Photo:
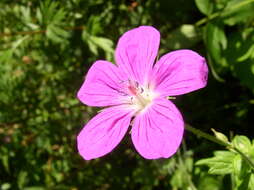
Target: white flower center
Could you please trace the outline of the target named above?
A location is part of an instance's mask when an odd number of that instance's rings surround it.
[[[138,82],[129,81],[128,85],[127,86],[127,91],[130,98],[130,103],[137,111],[138,112],[145,110],[153,101],[153,100],[156,96],[156,95],[150,87],[149,89],[149,85],[145,86],[140,86]]]

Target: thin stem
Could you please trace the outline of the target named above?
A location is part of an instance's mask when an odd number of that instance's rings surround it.
[[[213,19],[217,17],[221,14],[221,12],[217,12],[208,17],[206,17],[200,20],[195,23],[196,26],[200,26]]]
[[[222,14],[224,13],[221,11],[217,12],[216,12],[209,16],[200,20],[195,23],[196,26],[200,26],[211,20],[215,19],[216,18]],[[232,11],[239,8],[243,6],[254,2],[254,0],[245,0],[247,1],[243,1],[234,5],[230,8],[228,10]]]
[[[227,143],[218,139],[215,137],[206,133],[201,131],[201,130],[195,128],[188,124],[185,125],[185,129],[186,129],[196,135],[204,138],[217,144],[224,146],[226,146],[226,148],[230,150],[230,149],[233,150],[242,156],[243,159],[248,163],[252,170],[254,170],[254,162],[245,154],[240,150],[232,145],[231,143]]]
[[[0,33],[0,37],[6,37],[18,35],[31,35],[38,34],[42,34],[47,32],[47,30],[36,30],[34,31],[26,31],[16,32],[4,33]],[[75,30],[82,30],[86,27],[82,26],[77,26],[75,27],[64,27],[65,30],[70,30],[68,31]]]
[[[254,163],[250,158],[237,148],[235,147],[232,148],[241,155],[247,162],[252,168],[253,172],[254,170]]]
[[[195,128],[188,124],[186,124],[185,126],[185,130],[186,129],[196,135],[204,138],[217,144],[224,146],[230,146],[230,144],[228,143],[226,143],[222,141],[211,135],[201,131],[201,130]]]

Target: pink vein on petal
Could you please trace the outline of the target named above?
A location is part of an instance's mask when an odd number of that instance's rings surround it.
[[[174,96],[183,94],[197,90],[206,86],[208,73],[208,68],[204,58],[195,52],[190,50],[178,50],[167,54],[160,58],[160,59],[155,65],[153,70],[152,79],[151,79],[155,86],[155,90],[161,94],[161,96]]]
[[[147,81],[152,69],[154,61],[157,55],[160,39],[160,33],[154,28],[150,26],[142,26],[131,30],[123,34],[121,38],[119,39],[115,53],[116,61],[120,68],[130,76],[132,80],[137,81],[141,84],[143,84]]]
[[[154,101],[154,105],[153,105],[145,112],[136,116],[132,130],[132,140],[136,149],[143,157],[148,159],[167,158],[174,154],[177,150],[180,145],[183,136],[184,124],[182,117],[180,113],[174,105],[174,104],[165,99],[159,98]]]
[[[121,85],[121,81],[127,80],[128,78],[118,67],[109,62],[105,61],[96,61],[89,70],[86,79],[79,90],[77,95],[80,101],[87,105],[92,106],[107,106],[118,105],[122,103],[121,94],[122,87]]]
[[[84,159],[88,160],[100,157],[112,151],[118,144],[124,136],[127,130],[130,123],[131,118],[133,114],[132,110],[130,110],[123,106],[115,106],[113,107],[104,109],[104,110],[91,119],[81,131],[78,136],[77,140],[79,153]]]

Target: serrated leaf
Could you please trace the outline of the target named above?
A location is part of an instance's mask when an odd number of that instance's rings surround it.
[[[12,49],[14,50],[22,44],[25,40],[29,38],[29,36],[27,35],[25,36],[24,36],[17,40],[12,43]]]
[[[232,167],[231,165],[223,164],[217,164],[212,166],[211,166],[208,171],[209,174],[224,175],[232,173]]]
[[[63,20],[66,16],[66,12],[62,9],[58,9],[56,13],[52,16],[52,20],[51,23],[57,24]]]
[[[53,25],[51,28],[52,31],[57,35],[63,38],[68,38],[69,36],[69,32],[68,32],[60,27]]]
[[[112,40],[105,38],[101,37],[91,36],[90,39],[92,42],[102,49],[107,52],[111,52],[112,53],[114,52],[113,48],[113,44]]]
[[[233,159],[236,154],[232,152],[228,151],[215,151],[214,154],[216,157],[223,159],[227,161],[229,161]]]
[[[113,48],[113,44],[112,40],[106,38],[94,36],[90,34],[86,31],[83,31],[82,35],[82,39],[87,43],[90,50],[96,55],[98,54],[98,48],[103,49],[108,57],[110,58],[114,51]]]
[[[88,47],[92,53],[95,53],[93,54],[98,55],[98,46],[95,44],[94,43],[91,39],[90,37],[92,36],[85,30],[84,30],[82,34],[82,38],[84,42],[85,41],[87,43]]]
[[[101,18],[98,16],[94,16],[94,15],[90,17],[89,18],[89,19],[86,25],[86,29],[88,32],[90,34],[94,36],[96,36],[102,31],[101,24]]]
[[[96,55],[98,55],[98,46],[95,45],[92,41],[88,40],[86,41],[91,52],[95,54]]]
[[[214,153],[214,157],[198,160],[196,163],[196,165],[206,165],[209,167],[209,171],[207,171],[211,174],[216,174],[223,175],[227,174],[232,173],[233,169],[233,161],[236,154],[232,152],[228,151],[215,151]]]
[[[46,34],[48,38],[55,42],[59,42],[58,43],[62,42],[67,38],[69,37],[69,33],[63,29],[57,26],[53,25],[49,25],[47,29]]]

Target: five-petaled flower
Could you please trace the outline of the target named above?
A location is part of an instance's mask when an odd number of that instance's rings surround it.
[[[131,138],[136,149],[143,157],[148,159],[167,158],[171,156],[176,152],[180,145],[182,140],[184,128],[184,123],[181,114],[172,102],[166,97],[180,95],[205,87],[207,82],[208,68],[205,59],[198,54],[190,50],[178,50],[164,55],[154,64],[158,51],[160,40],[160,33],[154,28],[150,26],[140,26],[124,33],[119,40],[116,48],[115,55],[116,65],[106,61],[96,61],[89,70],[85,80],[77,95],[80,101],[89,106],[106,107],[86,124],[77,137],[78,149],[79,153],[84,159],[88,160],[100,157],[110,152],[117,146],[124,136],[128,129],[129,125],[132,125],[131,132]]]

